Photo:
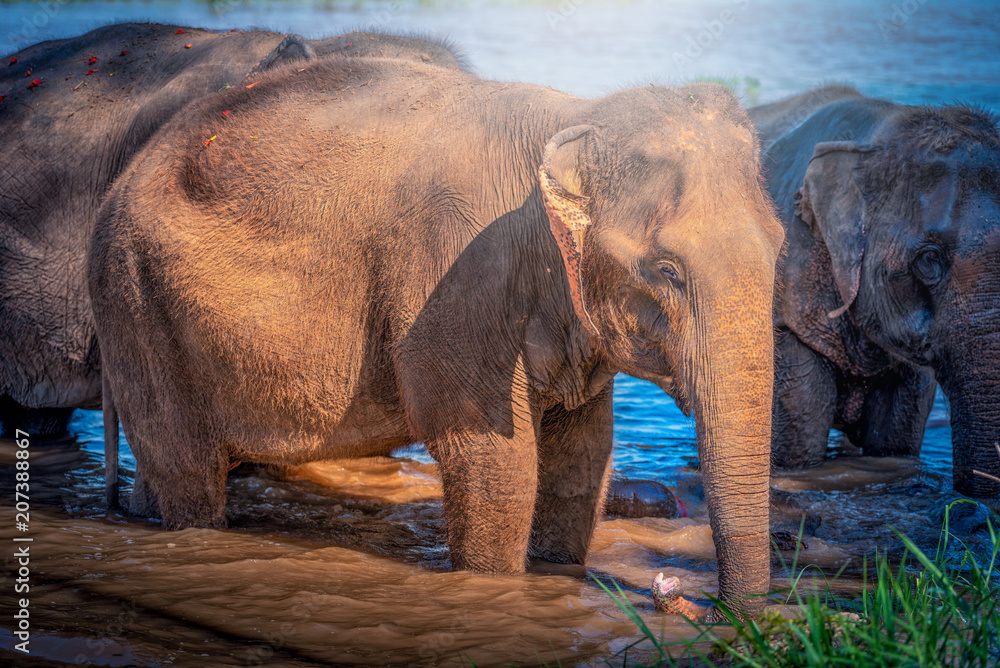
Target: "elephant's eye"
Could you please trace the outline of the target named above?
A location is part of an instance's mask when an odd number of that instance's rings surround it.
[[[658,268],[661,275],[666,279],[675,285],[680,285],[682,281],[682,272],[680,268],[675,262],[669,260],[665,260],[658,263]]]
[[[915,260],[914,265],[915,272],[922,282],[926,284],[931,285],[938,283],[942,278],[945,272],[945,255],[942,249],[935,245],[929,246],[920,251]]]

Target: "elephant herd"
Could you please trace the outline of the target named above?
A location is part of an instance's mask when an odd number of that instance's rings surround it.
[[[847,87],[826,87],[748,111],[721,85],[639,86],[589,100],[544,87],[479,79],[446,43],[360,32],[317,41],[261,31],[219,32],[151,24],[123,24],[13,53],[0,78],[0,142],[7,156],[0,185],[0,421],[5,432],[61,433],[73,408],[104,408],[111,503],[116,499],[118,417],[137,459],[131,511],[161,517],[166,528],[225,525],[225,480],[232,461],[281,464],[384,453],[423,441],[442,471],[447,537],[454,567],[499,573],[523,572],[528,557],[583,564],[605,497],[611,472],[613,376],[620,372],[654,382],[695,418],[701,467],[719,568],[720,597],[755,615],[769,584],[769,479],[771,467],[809,467],[822,462],[830,428],[840,429],[868,455],[917,455],[937,384],[950,399],[956,491],[995,498],[998,486],[972,472],[1000,473],[992,443],[1000,437],[1000,138],[996,118],[975,106],[908,106],[866,97]]]

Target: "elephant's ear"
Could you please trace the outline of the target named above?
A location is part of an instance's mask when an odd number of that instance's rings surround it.
[[[557,242],[563,258],[569,282],[571,298],[578,317],[591,334],[596,335],[597,331],[584,304],[581,268],[585,233],[591,222],[588,212],[589,198],[582,191],[580,168],[582,153],[585,142],[581,140],[594,126],[581,125],[568,128],[555,135],[544,148],[542,162],[539,172],[540,186],[551,231]]]
[[[285,63],[300,60],[308,61],[316,58],[316,51],[308,39],[296,34],[289,34],[251,70],[251,74],[263,72]]]
[[[805,175],[803,186],[797,194],[796,215],[822,238],[830,256],[834,281],[841,299],[841,306],[827,314],[830,319],[838,318],[846,312],[856,297],[859,289],[861,265],[865,250],[864,203],[853,173],[862,156],[872,150],[852,142],[825,142],[816,145]]]

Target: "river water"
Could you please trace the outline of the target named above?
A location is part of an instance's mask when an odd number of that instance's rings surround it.
[[[648,594],[650,580],[659,571],[680,577],[689,596],[698,599],[716,588],[713,550],[697,465],[693,424],[655,386],[619,376],[615,394],[616,475],[659,480],[675,489],[691,514],[686,518],[609,519],[600,525],[586,570],[537,564],[523,577],[490,577],[448,570],[436,466],[420,446],[409,447],[392,458],[319,463],[281,473],[236,470],[229,483],[228,530],[162,531],[157,524],[106,512],[103,505],[103,451],[100,413],[77,411],[67,440],[31,445],[31,658],[13,654],[13,548],[5,548],[0,597],[0,659],[30,665],[157,666],[387,664],[491,665],[622,664],[622,651],[640,637],[633,626],[589,577],[620,584],[648,624],[669,640],[693,635],[684,621],[654,613]],[[848,82],[865,92],[911,103],[969,101],[1000,111],[1000,15],[991,4],[935,1],[815,3],[793,0],[486,2],[300,3],[221,0],[215,3],[93,2],[0,4],[0,51],[8,53],[46,37],[69,36],[109,22],[138,19],[219,28],[255,26],[319,37],[359,28],[425,32],[452,37],[483,77],[541,83],[589,97],[640,82],[680,83],[700,76],[727,79],[749,104],[767,102],[821,83]],[[863,558],[896,546],[892,527],[910,535],[920,547],[934,551],[943,507],[952,499],[947,405],[938,396],[920,459],[865,459],[833,433],[833,457],[820,469],[773,477],[772,522],[790,529],[805,515],[806,545],[798,565],[812,564],[828,576],[845,569],[829,586],[841,594],[860,591]],[[0,442],[0,544],[13,545],[13,444]],[[955,530],[972,545],[985,541],[985,513],[970,506]],[[773,588],[786,586],[788,570],[775,560]],[[122,444],[127,481],[135,460]],[[642,649],[632,649],[628,660],[642,659]]]

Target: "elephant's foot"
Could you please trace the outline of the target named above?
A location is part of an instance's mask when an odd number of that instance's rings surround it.
[[[653,581],[651,589],[654,605],[657,611],[680,615],[692,621],[699,621],[704,619],[709,609],[697,605],[681,597],[681,588],[679,579],[675,577],[664,578],[663,573],[659,573]]]
[[[158,503],[154,492],[148,483],[137,469],[135,476],[135,480],[129,504],[129,511],[131,514],[152,519],[160,519],[161,517]]]

